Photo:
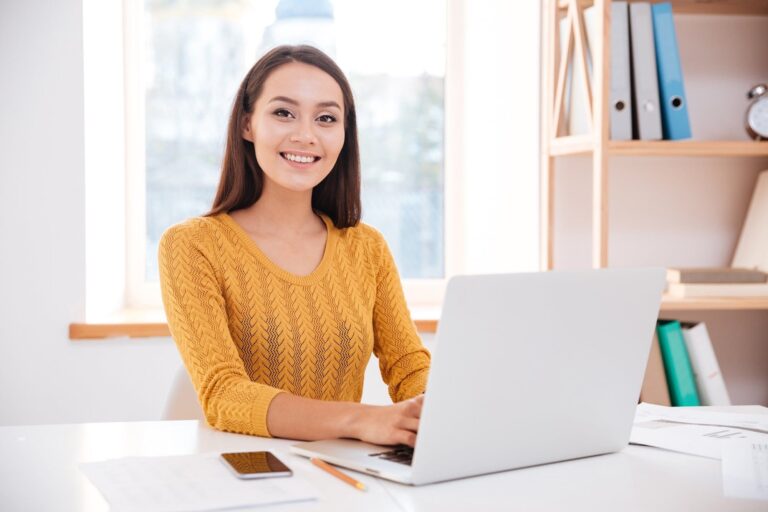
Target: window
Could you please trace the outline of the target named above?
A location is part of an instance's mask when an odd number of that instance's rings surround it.
[[[128,297],[133,306],[159,305],[157,258],[157,244],[166,227],[209,210],[217,185],[231,103],[245,73],[265,51],[277,45],[306,43],[319,47],[334,58],[350,79],[356,101],[362,166],[363,220],[383,231],[404,279],[441,280],[445,275],[445,174],[444,137],[445,112],[446,8],[444,0],[371,2],[355,0],[217,0],[145,0],[142,12],[127,13],[136,23],[127,23],[128,45],[143,41],[143,51],[127,64],[128,128],[128,223],[136,222],[128,236]]]

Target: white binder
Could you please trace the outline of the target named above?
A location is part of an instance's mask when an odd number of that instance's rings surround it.
[[[632,140],[632,98],[631,89],[630,60],[629,27],[627,1],[612,2],[611,9],[611,68],[610,101],[611,105],[610,118],[610,139],[615,140]]]
[[[610,140],[632,140],[632,107],[628,18],[627,1],[616,1],[611,4],[610,77]],[[597,10],[592,6],[584,9],[583,14],[590,51],[591,61],[595,63],[595,53],[597,49]]]
[[[632,66],[634,82],[634,100],[636,117],[637,137],[642,140],[662,140],[661,114],[659,101],[658,82],[651,9],[650,2],[631,2],[629,6]]]
[[[719,406],[732,405],[705,323],[682,323],[684,339],[695,378],[702,406]]]

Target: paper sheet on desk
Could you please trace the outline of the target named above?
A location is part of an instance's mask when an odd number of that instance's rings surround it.
[[[724,444],[722,464],[723,488],[724,494],[729,497],[753,499],[768,500],[768,442],[730,441]]]
[[[752,409],[761,410],[760,414],[749,414],[741,412],[725,412],[716,408],[708,407],[670,407],[644,403],[637,405],[635,420],[635,424],[644,421],[660,420],[680,423],[732,427],[768,433],[768,408],[757,406],[751,406]]]
[[[727,440],[739,439],[763,442],[768,441],[768,434],[728,427],[709,426],[685,424],[662,421],[649,421],[634,424],[630,435],[630,443],[644,445],[717,459],[721,459],[723,446]]]
[[[760,442],[768,442],[768,434],[761,430],[768,415],[713,411],[709,408],[683,407],[678,408],[639,404],[630,437],[630,443],[650,446],[718,459],[722,458],[722,453],[724,442],[731,439],[739,439]]]
[[[291,477],[248,480],[238,479],[222,464],[217,453],[164,457],[133,457],[81,464],[80,468],[99,490],[115,512],[140,512],[203,511],[239,507],[311,500],[318,496],[312,487],[295,475]]]

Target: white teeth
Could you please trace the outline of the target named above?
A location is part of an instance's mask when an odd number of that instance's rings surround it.
[[[310,163],[314,161],[315,157],[308,156],[304,156],[296,155],[288,153],[283,153],[284,157],[289,160],[300,163]]]

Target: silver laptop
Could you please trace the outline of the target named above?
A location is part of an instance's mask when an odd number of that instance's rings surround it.
[[[453,277],[448,284],[436,338],[436,343],[415,450],[381,446],[345,439],[298,443],[290,448],[298,454],[406,484],[419,485],[618,451],[627,445],[665,283],[665,270],[660,268],[612,269]]]

